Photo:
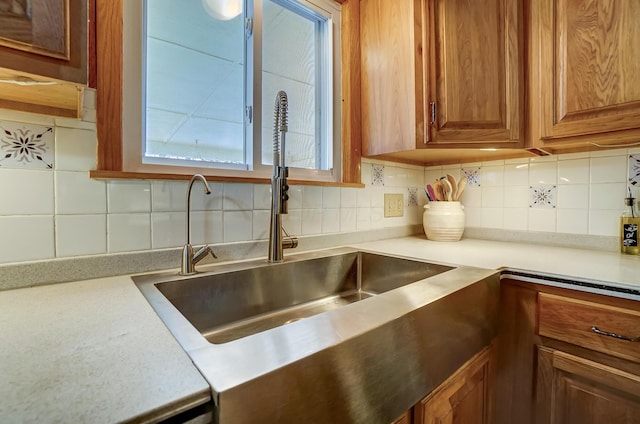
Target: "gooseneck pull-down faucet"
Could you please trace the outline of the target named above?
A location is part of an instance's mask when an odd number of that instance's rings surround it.
[[[288,235],[284,237],[283,232],[285,233],[282,223],[282,214],[288,214],[287,202],[289,198],[287,193],[289,188],[287,184],[288,169],[285,165],[285,135],[288,129],[287,124],[288,101],[287,94],[283,91],[279,91],[276,96],[274,114],[273,145],[273,175],[271,179],[271,212],[268,262],[281,262],[284,260],[283,249],[298,247],[298,239]]]
[[[207,244],[194,253],[191,243],[191,225],[190,221],[191,207],[190,201],[191,197],[191,191],[195,181],[199,180],[203,183],[205,194],[209,195],[211,192],[210,188],[204,176],[200,174],[195,174],[191,179],[187,189],[186,202],[186,243],[183,247],[181,268],[180,275],[192,275],[196,273],[195,266],[198,262],[205,258],[210,253],[215,259],[217,257],[211,248]]]

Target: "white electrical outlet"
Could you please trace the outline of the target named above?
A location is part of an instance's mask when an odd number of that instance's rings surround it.
[[[404,214],[404,198],[403,194],[384,194],[384,217],[402,217]]]

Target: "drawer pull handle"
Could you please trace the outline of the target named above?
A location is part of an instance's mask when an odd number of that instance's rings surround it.
[[[597,334],[612,337],[614,338],[632,342],[640,342],[640,336],[638,337],[630,337],[613,333],[608,332],[600,330],[596,326],[592,326],[592,331]]]

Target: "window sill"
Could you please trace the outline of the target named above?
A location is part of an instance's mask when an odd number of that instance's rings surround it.
[[[190,174],[153,173],[98,170],[92,170],[89,177],[93,179],[117,180],[190,180],[193,175]],[[248,177],[243,177],[212,175],[203,175],[208,181],[212,181],[238,183],[269,184],[270,178]],[[351,183],[305,180],[288,179],[289,185],[329,186],[338,187],[364,188],[366,185],[359,183]]]

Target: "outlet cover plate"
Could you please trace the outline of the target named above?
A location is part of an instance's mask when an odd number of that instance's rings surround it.
[[[404,198],[403,194],[384,193],[384,217],[402,217],[404,214]]]

